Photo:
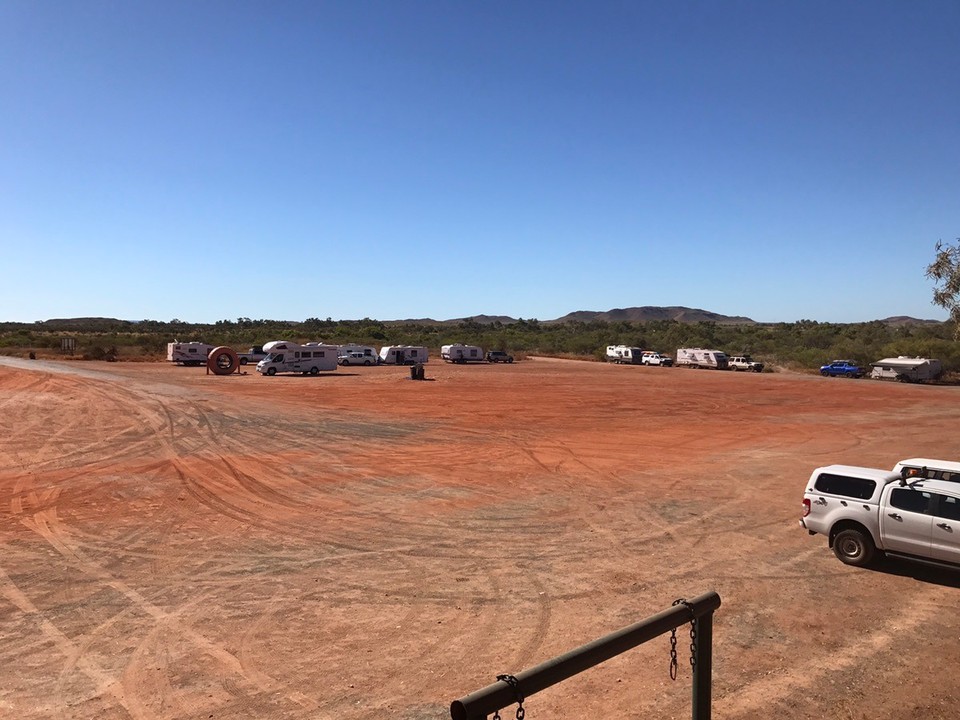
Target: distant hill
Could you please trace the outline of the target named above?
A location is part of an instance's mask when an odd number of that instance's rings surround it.
[[[643,322],[661,320],[672,320],[685,323],[708,322],[713,322],[725,324],[756,324],[754,320],[746,317],[736,316],[727,316],[703,310],[677,306],[670,307],[648,306],[643,307],[619,308],[603,312],[587,311],[579,311],[570,313],[552,322],[578,321],[582,322],[597,321],[620,322]]]
[[[883,319],[879,321],[887,325],[913,325],[920,324],[933,325],[940,324],[942,321],[926,319],[919,319],[908,316],[894,316]]]
[[[670,320],[685,323],[710,322],[731,325],[753,325],[760,324],[750,318],[741,316],[728,316],[700,309],[677,306],[641,306],[643,307],[616,308],[606,311],[576,311],[552,320],[540,320],[541,323],[586,322],[596,321],[617,322],[642,322]],[[107,332],[124,329],[133,330],[139,325],[156,321],[135,321],[98,317],[52,319],[30,323],[8,323],[18,326],[22,325],[48,331],[76,332],[80,331]],[[516,323],[517,319],[510,316],[481,314],[473,316],[443,320],[428,318],[418,318],[378,321],[388,325],[418,324],[429,325],[455,325],[467,322],[489,325],[499,322],[504,325]],[[940,325],[943,321],[902,316],[892,316],[883,319],[871,321],[891,326],[912,325]],[[205,325],[210,323],[191,323],[187,321],[171,321],[178,326]],[[295,326],[299,321],[283,321]]]

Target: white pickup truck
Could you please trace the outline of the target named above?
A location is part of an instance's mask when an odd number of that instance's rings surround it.
[[[832,465],[815,469],[806,486],[800,525],[811,534],[825,535],[837,558],[848,565],[861,566],[868,565],[878,553],[932,565],[960,568],[960,483],[942,479],[931,479],[922,475],[843,465]]]

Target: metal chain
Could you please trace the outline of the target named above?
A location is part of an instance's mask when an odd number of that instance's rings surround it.
[[[524,720],[525,714],[525,710],[523,706],[524,699],[519,690],[519,681],[515,676],[507,674],[497,675],[497,680],[505,682],[510,685],[514,692],[518,706],[515,716],[517,720]],[[495,712],[493,720],[500,720],[499,710]]]
[[[677,642],[676,635],[676,628],[672,628],[670,638],[670,657],[669,674],[672,681],[675,681],[677,677],[678,664],[676,646]]]
[[[683,598],[679,598],[672,603],[673,606],[684,605],[689,611],[691,616],[690,621],[690,656],[689,660],[692,670],[696,667],[697,640],[696,621],[692,606]],[[678,663],[676,647],[677,642],[676,635],[676,628],[672,628],[670,639],[670,665],[669,670],[671,680],[675,681],[677,676],[678,667]]]

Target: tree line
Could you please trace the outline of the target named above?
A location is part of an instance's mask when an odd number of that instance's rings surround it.
[[[340,320],[309,318],[301,322],[242,318],[201,325],[182,321],[127,321],[94,318],[30,323],[0,323],[0,353],[24,355],[31,351],[48,357],[59,354],[62,337],[75,338],[75,356],[89,359],[164,360],[167,342],[195,340],[242,349],[282,338],[298,342],[320,341],[332,344],[399,345],[424,345],[436,355],[441,345],[459,342],[489,349],[502,349],[519,356],[537,354],[602,360],[607,345],[629,345],[673,355],[679,347],[701,347],[721,350],[733,355],[750,354],[769,365],[798,369],[814,369],[834,359],[848,359],[866,365],[881,358],[901,355],[939,358],[947,371],[960,371],[960,343],[955,340],[955,323],[908,322],[895,324],[878,321],[848,324],[824,323],[811,320],[769,324],[686,323],[670,320],[639,322],[579,321],[541,322],[536,319],[483,323],[468,319],[456,322]]]

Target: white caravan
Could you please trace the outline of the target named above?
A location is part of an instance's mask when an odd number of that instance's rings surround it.
[[[726,354],[720,351],[708,349],[696,348],[679,348],[676,353],[675,366],[680,367],[684,366],[694,368],[720,369],[724,370],[728,368],[728,358]]]
[[[457,343],[455,344],[443,345],[441,349],[441,357],[444,361],[455,363],[478,362],[484,361],[484,353],[482,347]]]
[[[916,357],[898,356],[899,357],[882,359],[870,364],[873,368],[870,377],[874,379],[892,379],[904,382],[920,382],[939,379],[943,372],[942,364],[939,360]]]
[[[386,346],[382,347],[379,355],[381,363],[385,364],[406,365],[422,364],[428,362],[428,352],[426,347],[420,346],[412,346],[400,345],[398,346]]]
[[[644,350],[642,348],[622,345],[606,346],[606,361],[620,364],[641,364]]]
[[[375,365],[380,363],[377,349],[370,346],[351,344],[339,345],[339,353],[338,360],[341,365]]]
[[[316,375],[322,371],[336,370],[338,363],[338,347],[334,345],[326,345],[319,343],[309,343],[302,345],[288,341],[273,341],[264,345],[263,349],[268,355],[257,364],[256,371],[262,374],[272,376],[278,373],[289,372],[298,372],[304,374]]]
[[[167,344],[167,360],[182,365],[191,365],[198,366],[206,363],[208,354],[216,346],[200,342],[187,342],[183,343],[175,341]]]

